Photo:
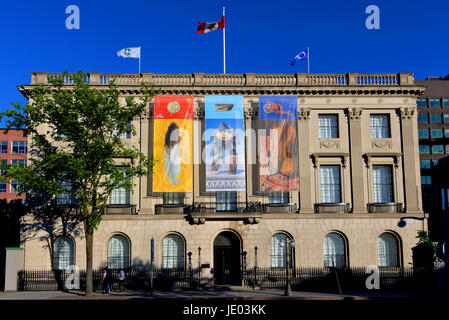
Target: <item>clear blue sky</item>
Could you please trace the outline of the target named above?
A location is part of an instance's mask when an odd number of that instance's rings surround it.
[[[63,71],[138,72],[138,59],[117,58],[116,51],[131,46],[142,46],[142,71],[160,73],[222,72],[222,31],[216,31],[206,34],[196,34],[197,23],[219,21],[223,6],[227,7],[226,22],[227,73],[255,72],[262,73],[283,73],[306,72],[308,64],[304,61],[293,68],[289,63],[300,50],[310,47],[311,73],[378,72],[413,72],[417,80],[430,76],[443,76],[449,73],[449,0],[343,0],[335,1],[313,0],[301,1],[279,0],[220,0],[161,1],[145,0],[112,1],[96,0],[53,0],[39,1],[23,0],[19,1],[0,1],[0,36],[2,47],[0,54],[0,109],[9,108],[9,102],[25,102],[15,86],[30,83],[30,71],[59,72]],[[370,3],[380,7],[380,30],[367,30],[365,26],[366,14],[365,9]],[[65,26],[67,5],[76,4],[80,9],[80,30],[68,30]]]

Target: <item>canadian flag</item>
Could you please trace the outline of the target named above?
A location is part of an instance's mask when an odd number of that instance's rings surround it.
[[[202,22],[198,23],[198,26],[197,33],[206,33],[220,29],[224,29],[225,27],[225,18],[224,16],[217,22],[212,23]]]

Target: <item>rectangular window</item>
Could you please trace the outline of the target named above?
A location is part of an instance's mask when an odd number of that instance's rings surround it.
[[[21,183],[15,180],[11,180],[10,183],[10,191],[11,193],[15,193],[19,192],[18,189],[18,188],[20,184]]]
[[[449,129],[445,129],[445,137],[449,138]]]
[[[426,113],[419,113],[418,116],[418,122],[421,123],[428,123],[428,114]]]
[[[163,194],[163,204],[184,204],[184,193],[180,192],[167,192]]]
[[[74,193],[74,188],[72,187],[72,183],[68,181],[63,181],[62,183],[62,187],[67,191],[62,194],[57,196],[56,200],[58,205],[75,205],[76,203],[76,197]]]
[[[8,141],[1,141],[0,146],[0,152],[1,154],[5,154],[8,153]]]
[[[0,181],[0,193],[6,193],[6,181]]]
[[[27,153],[27,141],[12,141],[12,153],[22,154]]]
[[[420,138],[429,138],[429,130],[427,129],[418,129],[419,137]]]
[[[436,123],[441,123],[442,121],[442,115],[439,113],[432,113],[431,116],[431,122]]]
[[[425,98],[419,98],[421,99],[417,99],[417,106],[419,107],[423,107],[427,108],[427,99]]]
[[[449,144],[447,144],[446,147],[446,154],[449,154]]]
[[[431,176],[421,176],[421,184],[424,185],[430,185],[431,183]]]
[[[269,203],[274,204],[278,203],[283,204],[288,204],[289,202],[289,192],[275,191],[270,191],[269,193],[268,191]]]
[[[7,160],[1,160],[1,164],[4,165],[8,164],[7,163]],[[4,170],[0,168],[0,174],[4,174]]]
[[[444,100],[443,98],[443,106],[445,107],[449,107],[449,99],[445,98]]]
[[[119,138],[124,139],[130,139],[131,137],[131,131],[130,133],[131,128],[131,124],[129,121],[128,126],[128,128],[129,132],[122,132],[119,136]],[[115,135],[117,134],[117,130],[113,130],[113,134]]]
[[[431,98],[430,101],[430,106],[433,107],[441,107],[441,100],[438,98]]]
[[[11,164],[19,164],[22,166],[20,167],[26,168],[27,166],[27,160],[11,160]]]
[[[318,128],[319,138],[337,138],[339,137],[338,130],[338,115],[334,114],[330,114],[326,115],[325,114],[322,114],[318,115]]]
[[[441,138],[443,137],[443,133],[442,129],[433,129],[431,130],[432,138]]]
[[[110,204],[130,204],[130,191],[122,187],[123,188],[115,188],[113,191],[112,189],[110,200]],[[120,168],[123,170],[123,174],[125,174],[125,168]]]
[[[444,121],[445,123],[449,123],[449,114],[446,114],[445,112],[444,117]]]
[[[432,160],[433,164],[433,167],[437,167],[438,166],[438,162],[440,161],[436,160]]]
[[[374,138],[390,138],[390,122],[389,115],[373,114],[370,116],[371,132],[371,137]]]
[[[423,169],[430,169],[431,167],[431,161],[429,160],[420,160],[420,168]]]
[[[430,154],[430,146],[428,145],[419,145],[419,152],[422,154]]]
[[[327,165],[323,166],[320,166],[321,186],[321,203],[341,203],[341,195],[340,172],[340,166],[336,165]]]
[[[392,167],[387,165],[373,165],[373,193],[374,193],[373,197],[374,203],[389,203],[393,202],[392,177]]]
[[[443,154],[444,152],[444,146],[442,145],[433,145],[432,148],[432,154]]]
[[[217,204],[216,205],[217,211],[236,211],[237,209],[237,192],[233,191],[223,191],[219,192],[216,192],[216,200]]]

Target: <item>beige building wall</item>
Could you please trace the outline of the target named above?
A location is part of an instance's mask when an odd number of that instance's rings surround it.
[[[258,266],[270,266],[270,239],[277,232],[288,233],[296,242],[295,257],[297,266],[323,266],[323,238],[330,232],[338,232],[347,239],[348,266],[377,265],[377,237],[386,231],[397,236],[400,246],[400,264],[407,267],[412,261],[411,249],[416,243],[417,230],[427,228],[426,214],[422,211],[415,98],[425,89],[413,85],[413,75],[406,73],[381,75],[308,75],[304,74],[274,75],[243,74],[237,75],[218,75],[196,74],[164,75],[151,74],[131,75],[115,74],[124,96],[139,96],[138,82],[151,81],[162,88],[163,95],[192,95],[194,99],[194,193],[186,193],[185,205],[205,201],[214,201],[214,196],[203,193],[202,181],[205,177],[204,166],[200,164],[203,143],[201,136],[204,126],[204,95],[235,94],[244,95],[245,128],[253,127],[257,118],[258,95],[296,95],[298,99],[298,121],[299,165],[301,192],[290,192],[290,201],[298,209],[288,213],[281,209],[269,212],[263,211],[251,216],[242,214],[207,212],[194,219],[187,213],[156,213],[155,206],[163,204],[162,194],[151,193],[152,177],[136,178],[131,204],[136,205],[137,215],[117,214],[104,216],[99,229],[94,236],[94,265],[99,268],[105,266],[107,259],[107,243],[113,234],[122,234],[129,238],[131,246],[131,264],[137,266],[149,266],[151,238],[155,245],[155,264],[160,267],[162,238],[171,233],[177,233],[185,239],[186,252],[192,252],[192,264],[197,267],[199,246],[201,249],[201,263],[213,265],[213,241],[220,232],[231,229],[241,240],[241,252],[246,251],[248,267],[252,267],[255,259],[254,248],[258,248]],[[342,207],[332,209],[326,213],[318,213],[316,206],[321,204],[320,165],[339,165],[341,172]],[[393,174],[393,201],[404,209],[398,212],[395,206],[382,206],[378,212],[367,207],[373,202],[372,165],[391,165]],[[27,238],[24,244],[24,267],[28,269],[50,268],[50,260],[43,232]],[[126,142],[139,147],[144,154],[152,155],[153,137],[153,113],[151,102],[146,112],[134,124],[137,134]],[[338,114],[339,136],[334,139],[319,139],[318,134],[318,114]],[[391,138],[371,139],[370,114],[389,114]],[[267,197],[255,193],[257,165],[247,163],[247,194],[239,193],[239,200],[267,203]],[[85,244],[81,236],[75,236],[76,264],[82,269],[85,265]],[[19,88],[25,96],[30,88],[44,81],[44,74],[32,73],[32,85]],[[253,146],[256,136],[249,136],[246,141],[247,161],[254,160]],[[91,72],[91,84],[101,86],[96,81],[104,75]],[[398,223],[405,217],[406,226],[399,228]]]

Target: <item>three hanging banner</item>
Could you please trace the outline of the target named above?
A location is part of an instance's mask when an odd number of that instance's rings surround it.
[[[206,176],[206,191],[210,192],[219,191],[246,191],[245,160],[245,142],[244,127],[243,96],[205,96],[205,126],[206,130],[205,134]]]
[[[206,166],[206,192],[229,191],[246,192],[245,134],[243,96],[205,96],[205,132],[203,136],[205,143],[205,150],[201,153]],[[297,115],[297,96],[259,96],[259,116],[257,138],[257,147],[259,175],[259,192],[275,191],[299,191],[298,144]],[[193,96],[156,96],[154,108],[154,145],[153,156],[156,161],[153,170],[153,192],[193,192]]]
[[[299,191],[298,149],[297,114],[297,96],[259,96],[259,114],[258,143],[258,154],[260,185],[259,184],[260,191]]]
[[[154,144],[153,155],[155,162],[153,170],[153,192],[193,192],[193,97],[187,96],[156,96],[154,100]]]

